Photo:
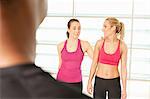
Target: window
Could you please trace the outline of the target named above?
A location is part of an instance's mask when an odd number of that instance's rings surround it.
[[[56,45],[60,42],[65,40],[66,39],[67,23],[71,18],[78,18],[81,23],[81,32],[80,37],[81,39],[89,41],[93,47],[98,39],[102,36],[103,36],[103,34],[101,30],[104,19],[109,16],[113,16],[118,18],[120,20],[125,24],[125,37],[124,39],[128,47],[128,61],[127,65],[128,69],[128,72],[130,79],[145,79],[150,80],[150,39],[149,40],[150,34],[150,8],[149,3],[150,5],[150,0],[144,0],[146,1],[140,0],[48,0],[48,14],[44,21],[40,26],[37,32],[37,36],[36,37],[37,41],[36,54],[37,52],[36,60],[36,64],[40,66],[45,70],[49,72],[57,73],[58,61],[57,51],[57,47]],[[91,61],[87,54],[84,58],[82,65],[83,75],[89,75]]]

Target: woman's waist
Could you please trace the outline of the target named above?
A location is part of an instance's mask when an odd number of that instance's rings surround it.
[[[64,70],[60,69],[57,75],[57,80],[58,80],[66,82],[80,82],[82,79],[81,71],[75,71],[71,72],[73,71]]]
[[[72,74],[81,74],[81,69],[79,68],[73,68],[61,67],[59,70],[59,72],[61,72],[65,74],[69,74],[67,73]]]
[[[118,66],[117,68],[117,66],[113,66],[101,64],[98,64],[98,68],[96,74],[98,77],[105,78],[114,78],[119,76]]]

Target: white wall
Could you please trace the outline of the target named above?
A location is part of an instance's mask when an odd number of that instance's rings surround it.
[[[40,66],[45,70],[49,72],[57,73],[58,62],[57,49],[56,44],[66,39],[67,23],[68,22],[70,18],[78,18],[81,23],[81,33],[80,38],[84,40],[86,40],[90,42],[92,46],[94,46],[96,42],[103,34],[101,30],[104,19],[108,16],[115,16],[125,24],[125,42],[127,43],[128,49],[128,62],[127,64],[128,68],[128,72],[130,79],[145,79],[150,80],[150,38],[149,40],[150,34],[150,0],[133,0],[119,0],[48,0],[48,14],[44,21],[39,28],[37,32],[37,49],[36,64]],[[88,75],[89,73],[91,61],[86,55],[85,57],[82,64],[83,75]]]

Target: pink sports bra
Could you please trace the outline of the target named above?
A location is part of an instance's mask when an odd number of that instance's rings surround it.
[[[120,41],[119,39],[118,47],[116,51],[114,52],[116,53],[110,54],[106,53],[104,49],[104,42],[106,41],[103,41],[103,44],[99,52],[99,56],[98,60],[100,63],[107,64],[111,65],[118,66],[120,58],[121,58],[120,47]]]

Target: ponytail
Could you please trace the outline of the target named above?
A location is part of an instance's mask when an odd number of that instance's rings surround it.
[[[122,22],[118,22],[120,23],[119,28],[119,32],[118,32],[120,35],[120,39],[123,40],[124,36],[124,32],[125,28],[124,27],[124,23]]]
[[[116,26],[116,30],[117,38],[121,40],[123,40],[124,36],[124,32],[125,28],[124,27],[124,23],[123,22],[119,22],[119,20],[114,17],[109,17],[104,20],[108,20],[110,22],[111,26]]]
[[[66,32],[67,38],[69,38],[69,32],[68,31]]]

